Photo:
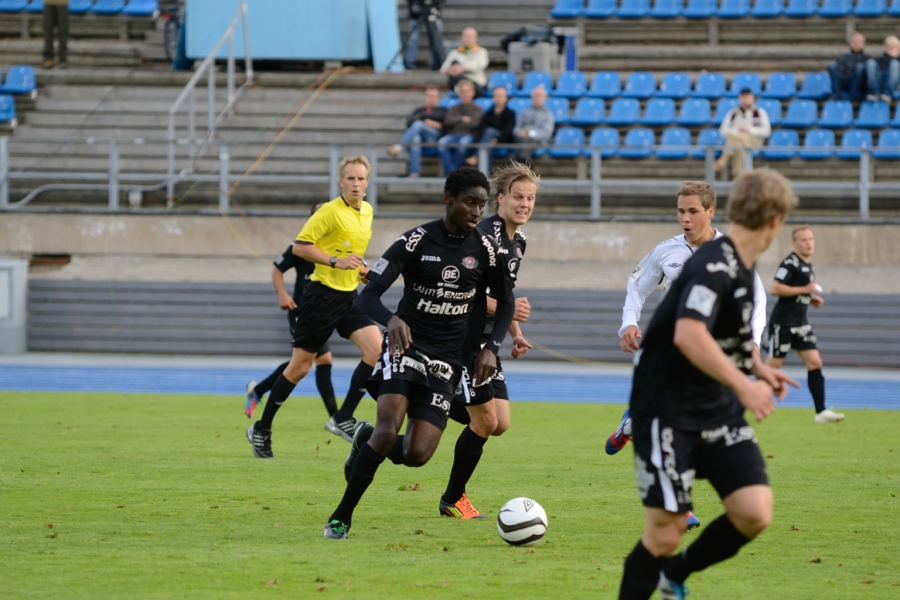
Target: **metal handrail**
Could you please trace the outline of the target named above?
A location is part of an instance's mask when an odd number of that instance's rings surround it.
[[[195,119],[194,90],[201,77],[206,73],[208,78],[207,137],[199,151],[195,152],[195,144],[189,144],[189,155],[191,163],[187,170],[191,171],[197,154],[201,154],[205,148],[206,144],[214,138],[216,129],[223,115],[230,114],[241,93],[253,80],[254,75],[251,55],[246,0],[241,0],[230,24],[217,43],[198,68],[169,110],[168,117],[167,194],[169,202],[173,202],[175,185],[175,156],[176,148],[175,115],[184,102],[188,100],[188,139],[195,140]],[[215,117],[215,71],[214,67],[217,54],[227,40],[228,44],[227,71],[227,86],[228,102],[220,114]],[[245,83],[236,93],[235,89],[235,67],[234,34],[239,21],[241,22],[244,45]]]

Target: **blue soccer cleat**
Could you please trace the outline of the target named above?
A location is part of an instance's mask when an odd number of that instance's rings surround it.
[[[684,583],[678,583],[668,579],[662,571],[660,571],[660,578],[657,588],[663,600],[685,600],[690,593]]]
[[[623,414],[621,422],[619,426],[607,439],[605,448],[607,455],[613,455],[617,453],[625,447],[631,439],[632,427],[632,422],[630,416],[630,410],[626,409]]]
[[[702,524],[701,523],[700,519],[691,512],[686,513],[687,519],[687,531],[698,527]]]
[[[255,381],[251,381],[247,383],[246,389],[247,395],[244,410],[247,418],[252,418],[254,414],[256,406],[260,403],[260,398],[255,389],[257,382]]]

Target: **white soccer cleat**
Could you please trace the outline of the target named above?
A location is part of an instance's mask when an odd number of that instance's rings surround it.
[[[838,422],[843,420],[845,415],[842,413],[838,413],[830,409],[826,409],[821,412],[815,415],[814,419],[816,423],[827,423]]]

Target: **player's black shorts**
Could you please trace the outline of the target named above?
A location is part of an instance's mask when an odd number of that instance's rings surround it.
[[[430,357],[414,344],[401,356],[393,355],[387,351],[387,340],[386,335],[382,353],[372,375],[367,381],[367,390],[374,399],[385,394],[401,394],[409,400],[407,415],[411,418],[424,420],[443,430],[446,426],[454,391],[460,377],[461,367],[451,362]]]
[[[683,513],[692,510],[692,485],[696,478],[707,479],[723,499],[738,489],[752,485],[768,485],[766,467],[753,430],[743,418],[734,419],[719,427],[699,432],[687,431],[668,426],[663,419],[655,418],[649,421],[634,420],[632,425],[638,490],[644,506],[664,509],[671,512]]]
[[[792,348],[796,350],[817,350],[817,339],[809,324],[798,326],[783,325],[776,322],[770,322],[768,329],[768,353],[771,358],[784,358]]]
[[[316,352],[327,342],[335,329],[341,337],[348,339],[356,331],[375,324],[358,305],[356,291],[348,292],[337,291],[315,281],[308,284],[298,307],[300,317],[294,324],[292,335],[292,346],[311,353]]]
[[[470,406],[481,405],[495,398],[509,401],[509,395],[501,362],[498,356],[497,361],[497,370],[489,381],[475,387],[472,378],[475,355],[469,363],[463,366],[461,378],[454,395],[454,401]]]
[[[298,309],[288,310],[288,319],[291,337],[293,339],[296,335],[296,324],[300,318],[300,312]],[[329,343],[325,342],[316,352],[318,357],[331,352]]]

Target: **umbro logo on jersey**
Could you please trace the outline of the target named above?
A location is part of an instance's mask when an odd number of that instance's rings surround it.
[[[452,283],[456,282],[459,278],[460,272],[458,268],[452,265],[451,265],[444,268],[442,272],[442,279],[448,283]]]
[[[683,265],[680,263],[674,262],[667,265],[667,267],[675,269],[675,268],[679,268]]]
[[[422,255],[421,260],[423,262],[440,262],[441,258],[437,256],[429,255]]]
[[[417,305],[418,310],[431,314],[440,315],[460,315],[467,314],[469,309],[469,304],[455,305],[449,302],[438,303],[423,299],[420,299]]]

